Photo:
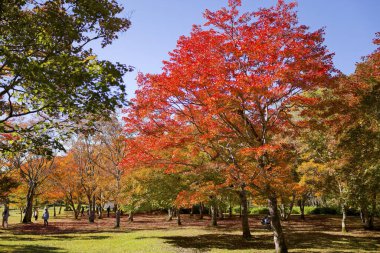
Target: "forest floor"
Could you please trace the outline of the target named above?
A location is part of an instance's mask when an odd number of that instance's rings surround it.
[[[127,216],[122,216],[121,228],[114,229],[114,217],[98,219],[93,223],[89,223],[85,216],[78,220],[73,220],[70,212],[51,218],[48,227],[44,227],[41,219],[29,224],[23,224],[19,223],[20,216],[11,213],[9,229],[0,229],[0,252],[142,252],[230,252],[274,252],[273,236],[272,232],[263,227],[260,223],[262,216],[250,216],[250,224],[253,238],[249,240],[242,239],[240,229],[240,217],[234,217],[230,219],[219,220],[217,228],[209,226],[210,218],[206,216],[202,221],[197,216],[191,217],[187,214],[181,215],[183,225],[178,226],[175,220],[166,222],[166,216],[159,214],[137,214],[133,222],[127,222]],[[363,230],[359,217],[349,217],[347,222],[348,233],[340,233],[340,216],[308,215],[305,221],[301,221],[298,216],[292,216],[290,221],[283,222],[290,252],[380,252],[380,230],[370,231]]]

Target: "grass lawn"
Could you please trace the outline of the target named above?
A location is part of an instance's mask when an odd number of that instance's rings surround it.
[[[156,252],[274,252],[272,233],[260,225],[260,216],[250,217],[250,223],[253,236],[252,240],[246,241],[241,238],[239,218],[220,220],[217,228],[208,226],[210,221],[208,217],[203,220],[183,215],[183,225],[178,227],[175,221],[166,221],[164,215],[136,215],[134,223],[127,223],[127,217],[122,217],[122,226],[119,230],[113,228],[114,218],[97,219],[92,225],[84,218],[80,220],[73,220],[70,213],[64,213],[56,218],[51,217],[48,229],[43,226],[43,222],[39,220],[30,224],[20,224],[20,217],[18,212],[11,212],[10,226],[7,230],[0,229],[0,252]],[[340,233],[340,216],[319,216],[308,216],[306,221],[300,221],[296,215],[290,222],[283,222],[288,241],[290,252],[380,252],[380,231],[363,231],[358,217],[350,217],[348,221],[349,232],[345,234]]]

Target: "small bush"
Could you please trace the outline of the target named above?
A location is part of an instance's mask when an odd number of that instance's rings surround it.
[[[251,215],[252,214],[256,214],[254,215],[261,214],[265,214],[265,215],[269,214],[269,209],[266,207],[252,207],[252,209],[251,207],[249,211]]]
[[[310,214],[323,214],[334,215],[338,214],[338,212],[335,208],[329,207],[315,207],[314,209],[310,211]]]
[[[233,214],[240,214],[240,206],[236,206],[234,207],[233,208]]]
[[[293,207],[292,212],[292,214],[300,214],[301,212],[300,213],[300,208],[298,207]]]

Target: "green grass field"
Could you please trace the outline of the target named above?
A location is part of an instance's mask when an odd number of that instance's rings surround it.
[[[0,230],[0,252],[273,252],[272,233],[260,225],[260,216],[251,217],[250,221],[253,238],[248,241],[242,239],[239,230],[240,226],[238,217],[219,221],[219,226],[215,228],[208,226],[210,219],[200,220],[183,214],[183,225],[178,227],[175,221],[167,222],[164,215],[136,215],[134,223],[127,223],[127,217],[122,217],[122,226],[119,230],[113,228],[114,218],[99,219],[93,224],[89,224],[85,217],[80,220],[73,220],[70,213],[64,213],[56,218],[52,217],[48,228],[43,227],[43,222],[39,220],[30,224],[20,224],[20,215],[15,211],[11,211],[10,228]],[[350,217],[348,223],[349,233],[343,235],[339,230],[340,216],[308,216],[305,222],[300,221],[296,215],[291,221],[283,223],[288,240],[290,252],[380,252],[380,231],[363,231],[358,217]]]

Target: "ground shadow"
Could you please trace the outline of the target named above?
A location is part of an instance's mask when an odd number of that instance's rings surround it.
[[[294,249],[309,249],[307,248],[322,249],[337,248],[343,250],[353,250],[358,251],[362,250],[371,251],[380,250],[380,239],[377,237],[357,237],[353,235],[335,234],[331,234],[322,232],[294,233],[287,235],[289,248]]]
[[[0,245],[0,252],[11,252],[30,253],[38,252],[41,253],[47,253],[52,252],[59,253],[63,253],[68,252],[62,248],[45,246],[29,245]]]
[[[194,248],[199,250],[220,249],[228,250],[247,249],[273,249],[273,243],[270,236],[254,236],[251,240],[247,240],[243,239],[241,235],[223,234],[204,234],[206,235],[192,236],[175,236],[159,237],[160,239],[164,239],[166,244],[167,243],[175,247],[188,248]]]
[[[49,240],[63,240],[61,241],[67,240],[71,240],[69,241],[76,240],[102,240],[110,238],[110,236],[96,235],[87,236],[79,235],[81,236],[69,235],[48,235],[44,237],[43,238],[44,241]],[[43,240],[39,237],[25,237],[5,236],[0,236],[1,240],[8,241],[38,241]]]

